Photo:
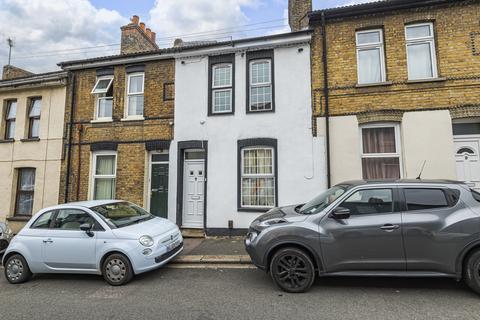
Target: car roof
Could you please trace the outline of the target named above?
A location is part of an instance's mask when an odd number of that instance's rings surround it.
[[[70,203],[61,204],[57,206],[54,207],[57,208],[61,208],[75,206],[90,208],[103,205],[115,203],[126,202],[122,200],[91,200],[89,201],[69,202]]]
[[[356,186],[367,185],[384,185],[407,184],[416,184],[420,185],[425,184],[425,185],[429,184],[456,185],[465,185],[465,183],[459,181],[444,179],[431,179],[427,180],[419,179],[399,179],[395,180],[394,179],[390,180],[357,180],[347,181],[337,184],[340,185],[344,185],[352,187]]]

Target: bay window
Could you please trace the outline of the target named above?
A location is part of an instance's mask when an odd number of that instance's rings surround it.
[[[93,154],[92,182],[93,185],[92,190],[92,200],[108,200],[115,199],[116,171],[116,153],[111,153],[99,152]]]
[[[28,132],[28,138],[39,138],[40,119],[41,111],[41,98],[33,98],[31,99],[30,100],[30,105],[28,117],[29,117]]]
[[[395,124],[376,124],[361,127],[361,153],[362,163],[363,179],[367,180],[388,179],[399,179],[401,176],[401,166],[399,126]]]
[[[14,139],[15,135],[16,114],[17,106],[17,101],[15,100],[9,100],[11,101],[7,101],[6,105],[5,120],[5,139],[8,140]]]
[[[358,31],[356,34],[357,67],[358,73],[358,84],[371,84],[385,82],[386,80],[385,62],[383,36],[383,30],[379,29],[372,30]]]
[[[18,168],[17,171],[17,185],[16,194],[15,211],[15,215],[26,216],[32,215],[34,196],[35,180],[35,176],[36,170],[33,168]]]
[[[113,76],[107,76],[105,77],[99,77],[96,83],[92,92],[96,97],[96,103],[95,120],[102,121],[109,121],[112,119],[113,105]]]
[[[419,24],[414,24],[405,26],[407,52],[408,72],[408,80],[418,80],[434,78],[438,78],[435,44],[433,23],[423,23]]]
[[[136,73],[128,74],[127,81],[127,111],[126,118],[143,118],[144,110],[144,72],[140,73]]]

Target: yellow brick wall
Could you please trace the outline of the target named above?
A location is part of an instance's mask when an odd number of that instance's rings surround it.
[[[478,104],[480,100],[480,58],[474,45],[480,36],[475,34],[480,32],[480,3],[472,1],[460,1],[455,5],[399,11],[384,14],[380,14],[333,21],[327,21],[327,39],[330,98],[330,114],[334,116],[390,109],[401,110],[448,109],[459,105]],[[408,83],[405,35],[405,23],[433,21],[434,25],[439,77],[444,81],[423,83]],[[355,39],[356,30],[370,27],[375,28],[382,27],[384,32],[387,80],[392,84],[384,86],[357,88],[357,69]],[[318,117],[324,114],[322,47],[322,42],[320,26],[315,26],[312,47],[312,87],[314,98],[314,109]]]
[[[163,96],[164,83],[174,83],[174,61],[170,60],[145,63],[144,113],[145,121],[121,121],[125,112],[126,79],[125,66],[114,66],[114,76],[113,123],[89,123],[93,120],[95,109],[95,98],[91,93],[96,80],[96,73],[95,69],[75,71],[76,85],[76,109],[74,113],[73,141],[71,159],[70,185],[68,201],[85,200],[89,198],[90,170],[91,155],[90,144],[96,142],[114,141],[119,143],[117,153],[117,167],[116,198],[130,201],[143,206],[144,202],[144,186],[146,167],[146,156],[145,141],[154,140],[173,140],[173,129],[174,101],[164,101]],[[64,202],[67,165],[67,156],[62,164],[62,175],[59,202]],[[71,84],[68,88],[65,137],[68,137],[68,122],[70,118]]]

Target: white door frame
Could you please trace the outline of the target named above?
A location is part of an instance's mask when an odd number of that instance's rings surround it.
[[[183,169],[183,193],[182,191],[183,196],[182,203],[183,201],[182,208],[182,225],[181,227],[185,228],[200,229],[204,229],[205,209],[205,199],[206,183],[205,166],[206,162],[205,159],[184,159],[183,166],[182,171]],[[186,209],[185,200],[187,196],[186,188],[189,187],[185,180],[189,177],[185,174],[186,172],[187,165],[192,163],[193,164],[203,164],[203,175],[204,179],[203,184],[203,196],[202,194],[203,199],[202,218],[202,222],[201,226],[190,226],[186,225],[185,212]],[[204,150],[185,150],[185,152],[191,152],[202,151]]]
[[[460,142],[466,140],[479,140],[480,142],[480,135],[478,134],[470,134],[466,135],[454,135],[454,151],[453,149],[455,162],[456,164],[457,160],[456,162],[457,153],[457,146],[456,148],[455,143]],[[459,179],[458,175],[458,171],[457,174],[457,179]],[[480,150],[478,150],[476,151],[480,153]]]

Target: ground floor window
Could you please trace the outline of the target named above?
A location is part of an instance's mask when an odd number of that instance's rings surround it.
[[[16,170],[18,175],[16,197],[15,211],[15,215],[27,216],[32,214],[33,204],[34,199],[35,177],[36,170],[33,168],[20,168]]]
[[[93,160],[92,181],[93,185],[92,192],[92,196],[93,200],[106,200],[115,199],[116,170],[116,153],[106,153],[101,152],[93,154]]]
[[[275,148],[272,146],[247,146],[240,149],[241,156],[240,171],[240,208],[270,208],[276,206],[276,173]]]
[[[396,124],[377,124],[373,125],[361,126],[361,150],[363,178],[368,180],[377,179],[399,179],[401,176],[401,162],[400,149],[399,126]]]

